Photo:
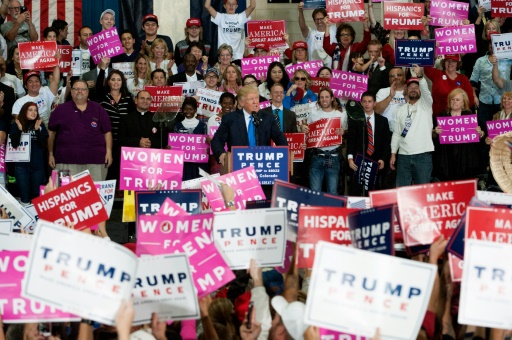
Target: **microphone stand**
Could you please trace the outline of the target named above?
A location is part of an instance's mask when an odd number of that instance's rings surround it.
[[[253,123],[255,127],[255,131],[254,132],[255,134],[256,146],[259,146],[259,137],[257,131],[260,124],[260,119],[256,111],[252,111],[251,115],[253,118]]]

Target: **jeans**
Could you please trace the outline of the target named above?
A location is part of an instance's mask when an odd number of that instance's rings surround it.
[[[311,162],[310,169],[310,189],[317,191],[322,191],[322,185],[324,177],[326,178],[326,183],[327,193],[335,195],[338,195],[338,188],[339,174],[341,166],[340,156],[338,155],[334,156],[330,155],[326,155],[325,158],[317,155],[313,155]],[[331,160],[331,167],[326,166],[325,162]]]
[[[407,186],[413,184],[425,184],[430,182],[433,164],[432,163],[432,154],[427,152],[413,155],[405,155],[397,154],[397,173],[396,186],[398,187]]]
[[[31,199],[38,197],[39,195],[40,186],[46,184],[45,172],[44,167],[32,166],[23,166],[15,165],[15,175],[19,193],[20,197],[22,203],[30,203]]]

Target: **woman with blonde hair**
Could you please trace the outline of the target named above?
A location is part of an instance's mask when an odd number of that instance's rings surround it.
[[[151,69],[152,72],[156,69],[163,69],[167,71],[169,77],[177,73],[177,67],[173,60],[168,59],[170,55],[166,42],[160,38],[156,38],[153,42],[151,46],[149,57]]]
[[[492,121],[501,120],[511,120],[512,118],[512,91],[507,91],[509,92],[504,92],[501,98],[501,110],[492,116]],[[487,136],[485,140],[486,144],[489,145],[492,143],[492,139]]]
[[[310,75],[303,69],[297,69],[294,74],[293,79],[292,77],[293,84],[289,87],[283,100],[283,106],[288,109],[292,108],[296,105],[317,102],[318,97],[310,88],[312,83]]]
[[[220,74],[224,74],[224,72],[229,65],[231,65],[232,60],[233,56],[233,51],[232,47],[226,44],[221,44],[217,50],[218,62],[213,66],[218,69]]]
[[[151,72],[149,68],[150,64],[148,57],[143,54],[139,54],[136,58],[134,62],[134,78],[128,79],[126,84],[129,91],[134,98],[135,98],[139,91],[143,89],[145,85],[151,84]]]
[[[219,89],[220,92],[230,92],[236,96],[237,92],[242,86],[242,76],[240,70],[234,65],[228,65],[223,74],[222,75],[221,82],[222,84]]]

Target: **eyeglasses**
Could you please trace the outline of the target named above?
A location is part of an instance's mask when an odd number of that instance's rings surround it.
[[[253,80],[254,81],[249,81],[244,83],[244,86],[249,85],[251,85],[257,82]]]
[[[9,7],[9,10],[12,10],[19,11],[21,7],[19,6],[17,7]]]
[[[305,77],[295,77],[295,79],[294,77],[295,81],[305,81],[308,79]]]
[[[88,88],[72,88],[72,90],[79,92],[83,92],[88,91]]]
[[[403,74],[397,74],[391,75],[390,73],[389,77],[392,78],[402,77],[405,75]]]
[[[323,21],[325,17],[320,17],[322,18],[315,18],[314,20],[315,22],[319,21]]]
[[[209,75],[205,76],[206,79],[211,78],[219,78],[215,75]]]

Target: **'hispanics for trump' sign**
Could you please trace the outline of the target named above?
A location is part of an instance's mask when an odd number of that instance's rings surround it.
[[[382,3],[384,16],[384,28],[387,30],[398,29],[423,30],[424,26],[421,21],[424,11],[424,4],[396,2],[385,1]]]
[[[365,14],[364,0],[326,0],[326,10],[328,15],[331,22],[336,23],[340,22],[357,21],[362,21]]]

